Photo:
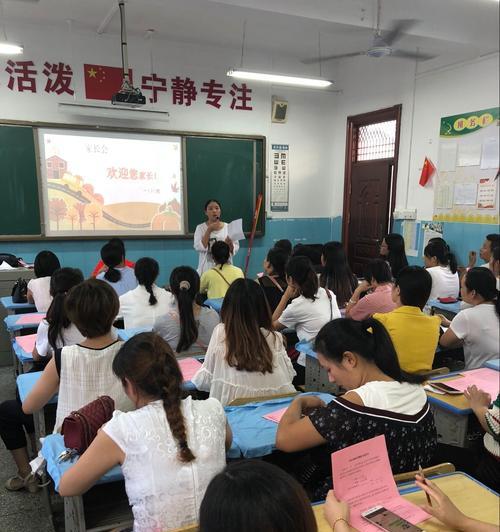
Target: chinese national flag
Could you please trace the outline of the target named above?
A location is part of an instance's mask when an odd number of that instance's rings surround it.
[[[424,187],[432,176],[435,173],[436,169],[432,162],[426,157],[423,166],[420,178],[419,183],[420,186]]]
[[[112,96],[118,92],[122,86],[123,72],[122,68],[105,66],[101,65],[84,64],[85,95],[87,99],[105,100],[110,101]],[[129,73],[130,83],[132,83],[132,70],[129,68]]]

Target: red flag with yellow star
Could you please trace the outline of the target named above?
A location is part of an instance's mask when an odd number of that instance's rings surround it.
[[[91,64],[84,64],[85,94],[87,99],[105,100],[110,101],[112,96],[118,92],[122,86],[123,74],[122,68]],[[130,83],[132,83],[132,69],[129,70]]]
[[[420,186],[424,187],[432,176],[436,170],[436,169],[433,163],[426,157],[424,161],[420,178],[419,183]]]

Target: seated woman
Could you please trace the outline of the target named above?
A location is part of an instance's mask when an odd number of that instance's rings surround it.
[[[133,261],[126,259],[126,252],[124,243],[122,239],[116,237],[109,239],[108,243],[119,246],[121,248],[122,254],[124,258],[124,265],[132,269],[134,268],[135,264]],[[106,271],[107,267],[104,262],[100,259],[91,274],[91,278],[92,277],[96,278],[99,273]]]
[[[122,388],[120,382],[113,374],[111,367],[114,356],[123,343],[116,340],[112,327],[118,311],[119,303],[116,294],[110,286],[102,281],[91,279],[81,283],[71,289],[65,303],[65,309],[70,322],[74,324],[85,338],[81,343],[57,349],[45,368],[40,378],[22,404],[15,401],[8,401],[0,405],[0,434],[6,446],[10,450],[18,469],[17,476],[7,481],[7,489],[35,491],[39,488],[37,477],[31,473],[23,426],[28,434],[34,433],[32,413],[43,408],[57,392],[58,398],[54,431],[59,431],[66,416],[84,406],[101,395],[108,395],[113,398],[117,409],[130,409],[131,405]]]
[[[373,318],[362,322],[346,319],[339,319],[329,323],[323,327],[316,338],[315,347],[319,363],[328,373],[330,382],[335,382],[349,392],[325,405],[317,396],[299,396],[293,401],[279,423],[276,440],[277,448],[286,452],[302,451],[320,446],[325,446],[310,455],[315,456],[309,470],[311,483],[308,487],[314,500],[324,499],[331,486],[331,453],[338,450],[382,434],[386,436],[389,457],[394,474],[417,469],[420,463],[424,468],[431,461],[437,444],[434,420],[424,389],[419,384],[424,380],[421,376],[407,374],[401,371],[396,354],[385,328]]]
[[[390,233],[385,236],[382,241],[380,247],[380,254],[381,258],[387,261],[391,269],[392,277],[396,278],[399,273],[404,267],[408,266],[408,263],[405,251],[405,244],[404,239],[400,234],[394,233]]]
[[[329,321],[340,318],[340,312],[337,305],[335,294],[328,290],[319,286],[318,278],[309,259],[302,256],[297,256],[290,259],[286,268],[288,287],[273,315],[273,325],[276,330],[287,328],[295,329],[298,339],[308,341],[313,340],[323,325]],[[297,359],[298,371],[304,371],[305,361],[305,355],[301,354]]]
[[[158,287],[155,283],[159,273],[159,266],[157,261],[152,258],[145,257],[138,260],[134,267],[134,271],[138,284],[136,288],[127,292],[119,297],[120,305],[119,315],[123,317],[125,329],[129,328],[146,327],[152,327],[157,316],[166,314],[169,299],[169,295],[165,289]]]
[[[260,460],[245,460],[229,464],[225,469],[214,477],[208,486],[200,508],[199,532],[218,532],[227,531],[250,532],[317,532],[317,525],[311,505],[301,485],[292,477],[280,468]]]
[[[365,279],[355,290],[346,307],[346,317],[356,320],[361,321],[370,317],[375,313],[385,313],[390,312],[396,308],[396,304],[393,300],[392,295],[392,291],[393,287],[391,270],[387,262],[381,259],[374,259],[366,264],[363,275]],[[361,298],[362,293],[369,291],[365,296]]]
[[[335,294],[339,308],[344,308],[358,286],[358,282],[357,278],[351,271],[342,243],[338,242],[329,242],[324,245],[321,258],[321,263],[323,268],[320,277],[320,286],[329,289]]]
[[[448,298],[446,297],[458,298],[460,286],[459,277],[457,269],[457,262],[454,254],[450,252],[448,245],[441,239],[428,243],[424,250],[424,259],[425,267],[432,277],[432,287],[429,299],[433,300],[439,298]]]
[[[105,281],[113,287],[119,297],[125,293],[137,287],[137,281],[133,269],[125,265],[125,258],[123,252],[123,248],[115,242],[109,242],[101,248],[101,256],[102,260],[106,266],[107,270],[98,274],[96,278]]]
[[[287,287],[285,268],[289,257],[285,251],[275,247],[269,250],[264,263],[264,268],[265,274],[258,278],[257,280],[262,287],[271,312],[274,312],[280,301],[283,294]]]
[[[179,266],[172,271],[169,282],[171,291],[167,293],[168,301],[165,314],[156,318],[153,327],[154,331],[162,337],[179,356],[189,356],[205,353],[211,338],[214,328],[221,322],[218,313],[212,309],[198,304],[196,298],[199,292],[200,280],[198,273],[192,268],[188,266]]]
[[[70,268],[62,268],[55,271],[51,277],[50,284],[50,292],[52,300],[45,319],[38,326],[35,345],[32,355],[35,362],[47,362],[57,349],[67,345],[73,345],[81,342],[85,339],[75,325],[71,323],[65,311],[64,306],[67,295],[71,288],[84,281],[81,270]]]
[[[217,241],[212,245],[211,254],[215,265],[211,268],[202,274],[200,282],[200,294],[206,294],[208,299],[214,299],[223,298],[234,280],[244,277],[243,271],[230,263],[231,254],[229,245],[223,241]]]
[[[46,312],[51,304],[50,285],[50,280],[51,276],[56,270],[60,268],[60,262],[56,255],[51,251],[45,250],[38,253],[35,258],[34,265],[34,272],[36,277],[28,281],[27,290],[27,298],[28,302],[35,305],[38,312]]]
[[[444,347],[453,348],[463,345],[465,365],[465,369],[472,369],[481,367],[484,363],[493,358],[498,358],[500,350],[499,326],[500,304],[496,287],[496,279],[490,269],[482,267],[474,267],[467,272],[462,279],[462,299],[471,306],[461,311],[451,321],[440,315],[442,325],[450,328],[440,337],[439,344]]]
[[[230,287],[222,304],[221,315],[222,323],[215,328],[203,364],[192,380],[198,390],[210,392],[210,396],[219,399],[224,406],[236,398],[266,396],[293,393],[295,389],[292,383],[295,372],[285,349],[281,334],[273,331],[270,313],[262,290],[258,283],[251,280],[237,279]]]
[[[108,470],[120,463],[125,479],[125,486],[134,517],[134,532],[143,532],[172,530],[197,521],[199,506],[209,482],[225,465],[225,450],[230,447],[232,438],[221,403],[213,399],[198,401],[189,396],[183,400],[183,377],[174,355],[168,344],[154,333],[140,333],[125,343],[116,355],[113,362],[113,372],[121,382],[126,394],[137,410],[126,413],[115,410],[113,417],[99,432],[96,438],[74,466],[62,476],[58,491],[63,497],[83,494]]]

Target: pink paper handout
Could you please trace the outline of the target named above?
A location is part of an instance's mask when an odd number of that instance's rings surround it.
[[[262,417],[273,422],[278,423],[279,423],[284,414],[288,408],[289,407],[285,407],[283,408],[278,410],[267,414],[263,416]]]
[[[333,484],[336,497],[348,503],[350,507],[350,524],[361,532],[379,532],[378,528],[367,522],[360,513],[380,504],[411,523],[416,524],[430,517],[428,514],[415,505],[400,496],[392,474],[384,434],[333,453],[332,456]]]
[[[499,373],[497,370],[485,368],[478,369],[462,372],[460,377],[450,380],[445,381],[444,384],[446,384],[461,391],[465,391],[470,386],[475,385],[479,388],[490,394],[492,401],[495,400],[499,392]]]
[[[31,354],[35,346],[36,338],[36,333],[34,334],[22,336],[17,336],[16,339],[16,343],[27,353]]]
[[[16,325],[29,324],[37,325],[45,318],[45,314],[41,313],[30,313],[28,314],[22,314],[16,321]]]
[[[193,358],[186,358],[178,361],[183,377],[184,381],[190,381],[195,374],[202,365],[197,359]]]

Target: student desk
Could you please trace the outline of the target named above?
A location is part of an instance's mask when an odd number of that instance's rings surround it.
[[[336,394],[339,394],[339,386],[329,381],[327,372],[321,367],[317,359],[317,355],[313,348],[313,342],[302,340],[295,345],[296,350],[302,353],[306,354],[305,377],[305,387],[306,391],[313,391]]]
[[[450,320],[462,310],[461,305],[461,300],[454,303],[445,304],[440,302],[436,299],[437,300],[429,300],[427,304],[431,309],[437,310],[436,314],[443,310],[445,315]]]
[[[434,415],[436,428],[438,435],[438,442],[463,448],[468,447],[468,441],[469,417],[474,415],[464,395],[437,394],[426,390],[429,402]],[[430,381],[445,381],[455,378],[459,375],[466,373],[466,371],[461,371],[442,376],[433,377]]]
[[[119,339],[126,342],[127,341],[131,338],[137,334],[144,332],[150,332],[152,331],[152,327],[136,327],[138,328],[122,329],[117,329],[117,335]]]
[[[14,303],[11,296],[0,297],[0,302],[6,310],[8,314],[19,314],[28,312],[32,312],[36,311],[36,305],[29,303]]]
[[[262,416],[289,406],[295,397],[284,397],[261,402],[250,403],[239,406],[225,406],[226,415],[233,434],[233,443],[227,454],[228,458],[255,458],[271,454],[275,449],[276,435],[278,424],[272,421],[263,418]],[[322,393],[309,393],[305,395],[314,395],[319,397],[327,404],[333,399],[333,395]]]
[[[12,342],[12,349],[14,356],[13,360],[14,364],[14,369],[16,376],[20,374],[24,373],[24,364],[28,364],[33,363],[32,353],[24,350],[22,346],[18,344],[17,340],[15,338]]]
[[[485,363],[484,366],[485,367],[499,371],[500,371],[500,360],[498,357],[497,359],[493,359]]]
[[[16,314],[12,314],[5,317],[4,321],[8,332],[12,335],[21,331],[25,332],[28,330],[35,329],[35,333],[40,321],[40,316],[44,318],[45,313],[36,313],[29,313],[20,315]],[[28,320],[23,323],[18,323],[18,319]]]
[[[208,306],[219,313],[219,315],[222,307],[223,299],[224,298],[217,298],[213,299],[209,299],[205,300],[204,304]]]
[[[432,477],[432,481],[443,490],[463,513],[470,517],[499,525],[499,514],[498,510],[499,498],[497,494],[465,473],[456,472],[454,473]],[[399,491],[404,498],[418,505],[425,504],[426,500],[425,494],[412,483],[399,486]],[[417,524],[427,532],[450,532],[454,530],[441,524],[435,517]],[[332,532],[323,515],[324,504],[319,504],[312,507],[318,526],[318,532]]]

